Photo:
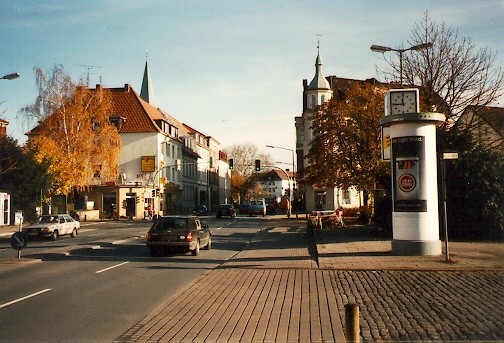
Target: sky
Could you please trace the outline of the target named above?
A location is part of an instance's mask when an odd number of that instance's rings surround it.
[[[37,93],[33,67],[48,70],[60,63],[75,82],[88,78],[91,88],[101,82],[104,87],[121,87],[129,83],[139,94],[146,58],[149,64],[154,91],[155,105],[197,130],[218,140],[223,148],[236,144],[252,143],[276,162],[289,163],[292,159],[290,149],[295,149],[295,117],[302,114],[302,81],[314,78],[318,39],[324,74],[356,79],[379,78],[377,70],[386,66],[383,56],[370,50],[372,44],[401,48],[408,47],[408,39],[415,23],[421,23],[426,10],[434,22],[456,29],[461,37],[470,37],[479,48],[487,47],[497,54],[498,64],[504,59],[504,0],[405,0],[401,1],[385,0],[289,0],[239,0],[206,1],[202,0],[56,0],[0,0],[0,77],[15,71],[22,76],[12,81],[0,80],[0,116],[9,122],[8,133],[22,144],[26,139],[25,133],[35,125],[21,118],[18,112],[23,107],[34,103]],[[287,149],[271,149],[264,145],[280,146]]]

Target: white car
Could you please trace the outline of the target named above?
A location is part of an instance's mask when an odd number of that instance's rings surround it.
[[[30,237],[49,237],[53,240],[57,240],[60,235],[69,235],[74,238],[77,235],[80,228],[80,222],[73,219],[70,215],[64,214],[59,214],[57,215],[43,215],[38,217],[38,222],[28,226],[22,230]]]

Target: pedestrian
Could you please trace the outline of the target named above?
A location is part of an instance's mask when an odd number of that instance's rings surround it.
[[[343,209],[341,206],[337,211],[337,217],[340,225],[343,226],[344,226],[343,217]]]
[[[148,219],[151,220],[153,216],[153,207],[149,204],[147,208]]]

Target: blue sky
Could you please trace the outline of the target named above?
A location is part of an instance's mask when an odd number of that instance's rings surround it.
[[[21,121],[17,114],[19,109],[34,102],[37,93],[33,68],[51,69],[55,64],[62,64],[69,75],[76,81],[81,77],[86,78],[88,69],[82,65],[100,66],[89,69],[90,86],[99,83],[100,76],[105,87],[120,87],[129,82],[139,94],[147,50],[156,101],[156,105],[196,129],[219,140],[224,147],[234,144],[253,143],[278,161],[291,161],[290,152],[263,148],[266,144],[295,149],[294,117],[302,114],[302,80],[314,77],[317,40],[319,34],[324,74],[359,79],[377,77],[376,67],[384,66],[383,57],[368,48],[373,44],[407,48],[409,36],[415,22],[420,22],[426,10],[433,20],[458,30],[460,36],[471,37],[478,47],[488,47],[498,54],[499,64],[503,60],[504,48],[503,32],[504,0],[488,0],[477,2],[472,0],[362,1],[341,0],[285,1],[244,1],[162,0],[140,1],[120,0],[16,1],[0,0],[0,33],[1,41],[0,76],[17,71],[22,77],[11,81],[0,80],[0,100],[6,101],[0,107],[4,119],[10,122],[9,133],[21,142],[25,141],[24,135],[34,124]]]

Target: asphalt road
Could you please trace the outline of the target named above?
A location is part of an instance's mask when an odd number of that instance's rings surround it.
[[[258,231],[266,225],[262,218],[215,219],[209,217],[207,221],[213,233],[212,248],[209,252],[202,249],[199,256],[179,255],[157,258],[151,258],[145,246],[145,235],[150,224],[146,222],[114,222],[85,225],[76,239],[63,237],[55,242],[42,240],[32,242],[22,251],[23,261],[38,261],[33,263],[0,263],[0,341],[10,342],[49,341],[112,341],[143,318],[156,307],[179,290],[191,284],[200,276],[237,254]],[[10,246],[8,237],[0,237],[0,262],[18,255]]]

